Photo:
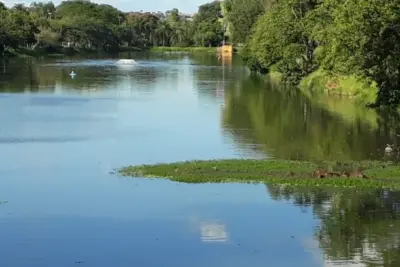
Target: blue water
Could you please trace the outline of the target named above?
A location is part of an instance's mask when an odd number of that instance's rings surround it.
[[[8,201],[0,205],[0,267],[59,267],[80,265],[97,267],[150,266],[176,267],[191,266],[223,267],[292,266],[303,267],[324,266],[323,255],[315,243],[314,228],[318,223],[309,208],[303,210],[287,201],[273,201],[264,185],[242,184],[183,184],[165,180],[124,178],[112,173],[113,169],[128,165],[199,159],[248,157],[257,158],[269,156],[251,148],[256,144],[238,146],[231,135],[221,129],[221,110],[225,101],[214,91],[248,75],[243,66],[205,68],[186,56],[181,59],[163,59],[159,64],[143,59],[127,75],[108,61],[89,61],[75,62],[77,77],[74,85],[70,78],[59,74],[69,72],[71,66],[65,63],[34,62],[39,80],[48,82],[39,85],[42,90],[32,92],[28,83],[22,93],[0,93],[0,201]],[[85,86],[97,89],[86,92]]]

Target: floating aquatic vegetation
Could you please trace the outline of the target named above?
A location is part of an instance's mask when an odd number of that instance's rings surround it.
[[[172,163],[166,163],[150,165],[128,166],[118,170],[119,174],[125,176],[152,178],[166,178],[175,181],[190,183],[219,183],[223,182],[264,183],[275,183],[300,186],[323,186],[346,187],[389,188],[400,188],[400,166],[391,162],[369,161],[344,162],[332,161],[309,162],[305,161],[275,160],[223,159],[225,160],[191,161]]]

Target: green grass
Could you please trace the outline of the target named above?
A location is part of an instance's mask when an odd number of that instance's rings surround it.
[[[274,183],[298,186],[317,186],[340,187],[375,188],[400,188],[400,166],[387,162],[370,161],[354,162],[328,162],[324,161],[318,162],[294,161],[284,160],[257,160],[235,159],[229,159],[225,160],[192,161],[163,164],[132,166],[123,167],[117,171],[120,175],[125,176],[155,178],[164,178],[176,181],[188,183],[218,183],[231,182],[254,183]],[[350,177],[339,177],[317,178],[313,174],[316,169],[321,169],[336,173],[356,171],[360,171],[367,176],[366,178]]]
[[[11,48],[6,50],[4,54],[5,57],[18,57],[22,58],[37,57],[42,57],[40,56],[49,57],[63,57],[68,55],[81,54],[87,54],[92,53],[103,52],[101,50],[91,49],[87,49],[83,48],[78,50],[73,48],[57,48],[55,52],[50,53],[45,51],[45,49],[39,48],[34,50],[23,47],[19,47],[17,48]],[[130,52],[143,51],[143,49],[136,47],[121,46],[119,52]],[[1,58],[1,53],[0,56]]]
[[[126,46],[120,46],[120,51],[118,52],[130,52],[143,51],[143,49],[138,47]]]
[[[357,76],[353,75],[335,75],[327,73],[321,70],[317,70],[302,79],[299,86],[302,91],[309,94],[320,95],[325,94],[339,96],[343,96],[347,98],[352,98],[356,102],[366,104],[375,103],[377,95],[378,90],[377,85],[367,80]]]
[[[160,46],[162,47],[152,47],[150,50],[150,51],[155,52],[200,52],[205,53],[203,52],[210,53],[216,53],[216,47],[169,47],[163,46],[165,47]]]
[[[59,49],[58,51],[50,53],[41,48],[37,49],[34,50],[23,47],[19,47],[17,48],[10,48],[6,50],[4,56],[7,57],[32,58],[30,57],[63,57],[67,55],[69,53],[63,53],[67,50]]]
[[[276,83],[280,83],[282,78],[282,73],[278,71],[278,64],[273,64],[275,65],[270,66],[268,74],[266,76],[269,80],[273,80]]]
[[[28,57],[32,57],[39,56],[40,54],[33,50],[28,49],[24,48],[19,48],[15,49],[12,48],[5,50],[4,55],[6,57],[19,57],[23,58]]]

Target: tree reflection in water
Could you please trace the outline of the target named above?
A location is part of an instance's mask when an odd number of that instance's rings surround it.
[[[325,160],[346,160],[383,159],[385,144],[396,144],[397,140],[396,132],[400,131],[399,124],[399,118],[392,117],[392,122],[374,111],[355,104],[350,100],[337,99],[331,98],[325,99],[309,98],[294,88],[282,88],[277,80],[264,80],[258,77],[250,76],[225,89],[225,106],[222,113],[222,124],[224,131],[231,133],[234,137],[235,142],[257,148],[270,156],[287,159]]]
[[[315,238],[323,251],[328,262],[359,261],[365,266],[386,266],[391,267],[400,266],[400,193],[386,190],[359,190],[351,189],[330,191],[325,189],[298,188],[275,185],[266,185],[267,191],[273,200],[287,200],[300,207],[311,207],[313,214],[319,220],[320,224],[315,230]]]

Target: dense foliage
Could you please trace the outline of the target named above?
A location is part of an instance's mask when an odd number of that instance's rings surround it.
[[[77,0],[73,1],[65,1],[56,6],[51,2],[43,3],[33,3],[28,7],[21,4],[16,5],[8,9],[0,2],[0,55],[6,50],[22,47],[30,49],[43,48],[51,51],[61,47],[75,49],[99,49],[107,51],[117,51],[122,46],[131,46],[143,48],[153,46],[218,46],[223,39],[224,29],[220,19],[222,15],[220,2],[216,1],[200,6],[197,14],[192,17],[188,15],[181,14],[178,9],[173,9],[164,13],[136,12],[123,12],[109,5],[93,3],[89,1]]]
[[[400,0],[274,0],[265,5],[263,13],[251,27],[250,36],[239,36],[244,30],[238,30],[233,35],[234,40],[247,41],[242,55],[250,68],[259,72],[267,72],[272,69],[281,72],[283,80],[286,84],[297,85],[304,77],[317,70],[327,76],[352,75],[361,80],[376,84],[379,89],[377,104],[397,104],[400,100],[400,8]],[[241,20],[239,12],[235,11],[232,16],[227,15],[228,19],[234,17],[229,23],[250,27],[251,21],[244,23],[245,19],[254,18],[256,13],[251,7],[258,6],[261,0],[228,0],[233,3],[238,2],[247,7],[246,12]]]
[[[224,11],[225,18],[230,37],[233,42],[238,43],[245,43],[247,40],[251,32],[251,30],[259,15],[261,15],[265,9],[263,4],[263,0],[227,0],[222,3],[222,7]]]

